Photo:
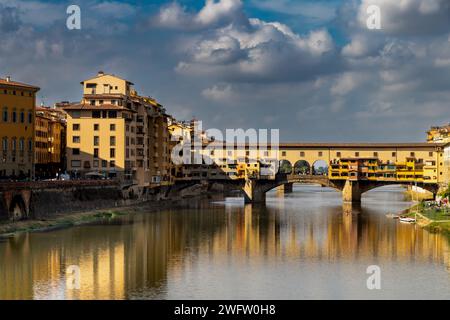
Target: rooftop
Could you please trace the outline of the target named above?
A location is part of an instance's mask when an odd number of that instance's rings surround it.
[[[0,78],[0,86],[20,87],[22,88],[31,89],[35,91],[37,91],[41,89],[38,87],[23,83],[15,81],[13,81],[8,77],[5,79]]]

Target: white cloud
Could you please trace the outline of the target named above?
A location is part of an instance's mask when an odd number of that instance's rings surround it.
[[[218,22],[222,19],[227,19],[233,16],[240,15],[242,11],[242,2],[239,0],[220,0],[217,2],[214,0],[207,0],[204,7],[200,11],[195,17],[194,21],[200,24],[205,26],[213,24]]]
[[[339,76],[331,88],[331,93],[335,95],[346,95],[352,91],[359,86],[361,86],[365,80],[365,78],[364,74],[361,74],[353,72],[346,72]]]
[[[233,93],[231,85],[227,84],[222,84],[224,85],[215,85],[210,88],[205,89],[202,91],[202,95],[206,98],[211,100],[223,102],[228,100],[232,98],[233,94]]]
[[[221,0],[217,1],[213,0],[206,0],[204,7],[197,13],[188,13],[185,8],[181,6],[176,2],[161,8],[159,14],[152,18],[157,26],[178,29],[191,30],[195,30],[207,28],[213,25],[225,24],[235,20],[244,19],[243,8],[241,0]]]
[[[272,12],[277,12],[289,15],[302,16],[321,22],[329,21],[335,18],[338,2],[320,1],[315,0],[306,2],[305,1],[285,0],[252,0],[251,3],[254,7]]]

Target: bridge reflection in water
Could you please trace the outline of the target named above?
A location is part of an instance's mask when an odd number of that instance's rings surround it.
[[[169,210],[123,218],[101,226],[87,226],[47,233],[27,234],[0,243],[0,299],[41,299],[46,298],[69,299],[190,298],[356,298],[370,294],[365,287],[365,268],[371,264],[379,264],[384,272],[383,297],[407,298],[431,293],[430,297],[449,298],[450,278],[449,240],[409,225],[401,225],[383,215],[386,210],[401,210],[409,205],[399,197],[393,198],[392,192],[368,195],[361,206],[340,203],[340,195],[327,188],[303,187],[282,198],[271,192],[266,206],[244,205],[241,199],[229,199],[225,202],[193,203],[187,209]],[[65,270],[70,265],[79,265],[81,269],[81,290],[71,290],[66,287]],[[422,291],[413,291],[427,282],[431,287]],[[399,281],[390,285],[388,280]]]

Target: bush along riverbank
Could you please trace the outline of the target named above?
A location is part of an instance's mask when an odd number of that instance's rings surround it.
[[[450,237],[450,209],[446,206],[439,205],[438,206],[439,202],[431,201],[423,201],[416,205],[415,205],[408,210],[407,214],[403,215],[416,219],[416,223],[421,227],[433,233],[441,233],[446,235]]]

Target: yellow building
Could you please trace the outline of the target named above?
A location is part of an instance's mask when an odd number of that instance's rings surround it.
[[[67,112],[67,171],[77,177],[100,175],[111,178],[116,178],[142,186],[149,186],[158,185],[169,181],[170,155],[169,157],[167,119],[164,108],[152,98],[139,96],[133,88],[133,83],[129,81],[116,76],[99,72],[96,77],[80,82],[83,86],[83,98],[79,104],[71,104],[62,108]]]
[[[35,175],[39,178],[53,178],[58,174],[62,173],[65,168],[65,138],[66,124],[65,113],[61,110],[45,107],[36,107],[35,128]]]
[[[431,127],[427,132],[427,142],[432,143],[446,143],[450,142],[450,124],[447,125]]]
[[[34,114],[36,99],[36,93],[40,88],[33,86],[13,81],[8,77],[5,79],[0,79],[0,107],[1,111],[0,132],[0,138],[2,142],[2,150],[0,165],[0,178],[8,178],[31,179],[33,176],[33,169],[34,153],[33,149],[34,141]]]

